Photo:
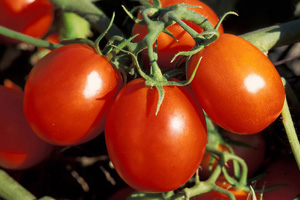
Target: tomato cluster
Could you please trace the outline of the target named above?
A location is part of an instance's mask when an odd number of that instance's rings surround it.
[[[217,15],[209,6],[197,0],[161,0],[159,5],[157,1],[141,1],[140,11],[132,28],[132,42],[119,37],[112,38],[101,51],[102,43],[96,38],[95,44],[89,40],[75,40],[50,51],[35,63],[33,67],[27,75],[24,90],[0,85],[0,167],[10,169],[26,169],[36,165],[47,158],[55,148],[61,153],[64,147],[72,148],[92,141],[102,135],[110,164],[124,182],[130,187],[129,191],[138,190],[147,196],[147,193],[162,193],[179,195],[183,189],[195,182],[194,188],[201,183],[213,185],[205,194],[191,196],[194,200],[219,198],[230,199],[225,193],[229,191],[238,199],[245,200],[250,195],[244,174],[252,178],[261,169],[267,150],[267,146],[262,133],[268,127],[280,116],[285,100],[285,89],[278,72],[267,56],[251,43],[239,36],[225,33]],[[42,38],[49,30],[54,18],[54,5],[46,0],[25,1],[19,0],[15,2],[0,0],[0,25],[36,38]],[[191,14],[191,20],[181,20],[182,24],[169,20],[177,5]],[[296,180],[288,182],[286,177],[291,177],[287,171],[281,181],[292,184],[287,192],[294,198],[299,192],[295,185],[300,183]],[[279,172],[269,167],[270,175],[258,182],[258,187],[262,188],[265,181],[268,186],[272,177]],[[166,25],[154,40],[151,35],[157,23]],[[209,141],[211,131],[216,131],[221,140]],[[201,16],[205,18],[204,22],[197,24],[192,16]],[[238,174],[234,161],[238,156],[240,168]],[[207,125],[208,120],[218,128],[209,130]],[[275,193],[269,192],[263,199],[270,200]],[[206,30],[201,23],[209,23],[213,28]],[[223,141],[227,140],[241,142],[236,146]],[[181,55],[171,62],[175,55],[184,51],[186,56]],[[2,37],[3,41],[15,41]],[[233,159],[226,160],[228,153]],[[243,165],[244,161],[247,166],[246,173]],[[259,199],[259,194],[251,194]],[[176,65],[176,61],[181,61],[180,65]],[[194,31],[187,30],[187,26]]]

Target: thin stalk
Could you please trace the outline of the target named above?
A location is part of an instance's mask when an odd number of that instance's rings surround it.
[[[283,109],[281,114],[282,118],[282,120],[287,136],[293,153],[297,164],[300,171],[300,145],[297,134],[295,130],[294,124],[289,110],[287,99],[285,98]],[[282,81],[285,83],[285,80]]]
[[[6,173],[5,171],[0,169],[0,197],[11,200],[18,200],[22,199],[23,200],[30,200],[37,199],[36,197],[23,187]]]
[[[30,44],[34,46],[45,48],[53,50],[54,49],[63,46],[60,44],[56,44],[48,42],[44,40],[34,38],[12,30],[4,27],[2,26],[0,26],[0,35],[3,35],[16,40]]]

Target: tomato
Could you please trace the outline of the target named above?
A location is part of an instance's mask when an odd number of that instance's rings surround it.
[[[37,164],[46,158],[50,153],[53,148],[53,146],[45,142],[36,136],[27,122],[24,114],[22,105],[23,101],[23,92],[18,89],[11,88],[0,86],[0,125],[1,129],[0,140],[0,166],[4,168],[17,170],[29,168]]]
[[[235,195],[236,200],[248,200],[248,197],[250,197],[249,200],[252,200],[252,196],[249,193],[242,190],[238,190],[233,187],[230,187],[230,184],[227,182],[223,176],[220,176],[215,184],[225,189],[229,188],[228,190],[233,193],[234,197]],[[230,200],[230,198],[226,195],[216,191],[211,191],[206,193],[190,198],[192,200]],[[260,199],[260,194],[256,193],[255,195],[258,200]],[[263,199],[265,199],[264,197]]]
[[[178,52],[191,50],[195,45],[193,38],[180,26],[176,23],[166,28],[176,39],[177,37],[178,42],[166,33],[162,33],[158,36],[157,41],[158,65],[162,68],[167,69],[174,68],[176,64],[177,58],[173,63],[169,63],[172,59]],[[213,10],[208,6],[202,2],[197,0],[161,0],[162,8],[181,3],[190,4],[188,5],[200,6],[196,8],[189,8],[192,10],[202,15],[208,19],[214,27],[218,23],[219,19]],[[132,35],[140,34],[134,39],[134,42],[139,42],[145,37],[148,32],[146,25],[135,24],[133,27]],[[189,26],[199,33],[203,32],[203,29],[199,26],[189,21],[185,21]],[[143,51],[144,56],[145,58],[145,62],[149,65],[148,57],[147,55],[147,51]],[[221,25],[218,31],[223,34],[223,29]],[[141,18],[141,15],[138,16]]]
[[[15,1],[7,0],[0,0],[0,25],[14,30],[22,33],[36,38],[40,38],[45,35],[45,34],[49,29],[52,23],[54,16],[54,6],[47,0],[13,0]]]
[[[235,154],[241,158],[245,161],[248,167],[248,176],[252,177],[262,164],[264,160],[266,151],[266,143],[262,133],[250,135],[239,135],[228,132],[223,133],[224,137],[234,141],[240,142],[245,144],[251,146],[251,148],[240,145],[241,146],[235,145],[231,145],[232,148]],[[209,153],[206,152],[203,159],[201,163],[201,168],[199,169],[199,173],[201,178],[208,178],[211,173],[209,170],[210,161],[211,157]],[[233,168],[233,164],[231,160],[226,165],[227,171],[230,175],[234,175]],[[229,150],[225,144],[220,144],[218,147],[220,151],[225,151],[229,152]],[[213,168],[217,165],[217,161],[215,159],[212,164]]]
[[[119,72],[113,68],[111,64],[102,56],[96,54],[92,47],[81,44],[70,44],[54,50],[41,59],[33,68],[29,75],[25,86],[24,109],[26,117],[36,134],[47,142],[57,145],[73,145],[83,143],[94,138],[103,131],[106,117],[109,106],[122,85],[122,78]]]
[[[297,196],[300,194],[300,172],[297,165],[295,161],[291,159],[281,159],[273,163],[265,170],[266,176],[257,183],[257,188],[261,188],[265,184],[266,188],[277,185],[281,185],[281,187],[269,192],[268,191],[264,192],[264,196],[263,194],[265,200],[292,200]]]
[[[279,115],[283,107],[285,96],[284,88],[280,77],[277,71],[269,59],[253,45],[240,37],[230,34],[222,34],[217,40],[196,54],[192,56],[188,66],[188,75],[191,75],[200,58],[202,58],[196,74],[191,86],[201,105],[207,114],[212,120],[225,129],[231,132],[242,134],[253,134],[261,131],[271,124]]]
[[[161,192],[173,190],[185,184],[192,176],[198,168],[204,153],[206,144],[206,126],[204,116],[201,108],[191,91],[188,87],[168,86],[164,86],[165,96],[157,116],[155,113],[158,99],[157,89],[146,87],[144,79],[135,79],[127,84],[119,93],[113,103],[109,111],[106,123],[105,134],[107,149],[111,160],[116,170],[122,179],[131,187],[139,191],[148,192]]]

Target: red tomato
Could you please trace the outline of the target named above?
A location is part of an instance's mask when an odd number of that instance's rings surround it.
[[[209,117],[219,125],[228,131],[243,134],[251,134],[259,132],[271,124],[280,114],[284,103],[285,93],[283,85],[280,76],[271,62],[266,56],[253,45],[240,37],[229,34],[222,34],[217,40],[192,57],[188,65],[188,74],[191,75],[199,59],[202,57],[199,67],[191,86],[201,105]]]
[[[174,68],[176,63],[177,59],[172,63],[169,63],[172,59],[178,52],[191,50],[195,45],[193,38],[180,26],[176,23],[166,29],[171,32],[174,37],[178,39],[178,42],[172,38],[172,37],[165,33],[161,33],[157,39],[158,65],[162,68],[167,69]],[[208,6],[202,2],[197,0],[161,0],[162,8],[181,3],[190,4],[188,5],[200,6],[197,8],[189,8],[192,10],[202,15],[208,19],[214,27],[218,23],[219,19],[213,10]],[[135,24],[132,31],[132,35],[140,34],[134,39],[135,42],[139,42],[145,37],[148,32],[146,25]],[[203,29],[199,26],[189,21],[185,21],[189,26],[199,33],[203,32]],[[147,51],[143,51],[144,56],[146,61],[149,66],[149,61],[147,61],[148,57],[147,55]],[[218,31],[223,34],[223,29],[221,25]],[[141,18],[141,14],[139,17]]]
[[[27,122],[24,114],[22,105],[23,103],[23,92],[17,89],[0,86],[0,125],[1,129],[0,140],[0,166],[4,168],[11,169],[24,169],[29,168],[37,164],[47,157],[50,153],[53,147],[36,136]]]
[[[14,30],[33,37],[37,38],[41,38],[49,29],[52,23],[54,16],[54,6],[47,0],[0,0],[0,25]]]
[[[201,108],[188,87],[164,86],[165,96],[157,116],[155,113],[158,99],[157,89],[146,87],[143,79],[135,79],[126,85],[117,96],[112,105],[109,111],[106,123],[105,132],[106,142],[109,155],[116,170],[122,179],[130,186],[138,191],[149,192],[162,192],[176,189],[186,183],[192,176],[198,168],[204,153],[206,144],[206,127],[204,117]]]
[[[262,134],[244,135],[239,135],[228,132],[225,132],[223,135],[229,139],[232,140],[247,144],[253,148],[243,146],[231,145],[235,154],[241,158],[245,161],[248,167],[248,176],[250,177],[254,175],[264,161],[266,150],[266,143]],[[211,157],[209,153],[205,153],[204,157],[201,163],[201,168],[199,169],[199,173],[201,178],[208,178],[212,172],[208,170]],[[230,175],[234,175],[233,168],[233,164],[230,160],[226,165],[227,170]],[[227,147],[223,144],[219,144],[219,151],[229,151]],[[212,163],[213,169],[217,164],[216,160]]]
[[[27,119],[38,136],[50,143],[58,145],[71,145],[83,143],[92,139],[98,135],[103,131],[108,108],[116,94],[123,84],[121,76],[104,57],[99,55],[89,46],[81,44],[70,44],[54,50],[41,59],[34,67],[30,73],[25,86],[24,109]]]
[[[279,160],[272,164],[267,168],[265,172],[267,175],[257,183],[257,188],[261,188],[265,184],[266,188],[267,187],[278,185],[282,186],[278,189],[272,191],[266,192],[264,192],[264,196],[263,194],[265,200],[293,200],[296,196],[300,194],[300,172],[296,163],[294,160],[285,159]]]
[[[230,198],[226,195],[223,194],[216,191],[210,191],[210,192],[199,195],[191,198],[191,200],[230,200]],[[249,195],[250,196],[249,200],[252,200],[252,197],[249,193],[242,190],[237,190],[232,187],[231,186],[228,190],[233,193],[236,199],[237,200],[248,200]],[[230,185],[225,179],[225,178],[221,176],[217,181],[216,184],[217,185],[225,189],[227,189]],[[260,194],[256,193],[258,194],[255,194],[257,199],[259,200],[260,198]],[[263,199],[267,200],[264,198],[263,198]]]

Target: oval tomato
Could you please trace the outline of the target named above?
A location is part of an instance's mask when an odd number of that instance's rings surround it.
[[[23,103],[23,92],[18,89],[8,88],[0,85],[0,125],[1,129],[0,140],[0,166],[4,168],[11,169],[24,169],[29,168],[37,164],[47,157],[50,153],[53,148],[53,146],[45,142],[36,136],[27,122],[24,114],[22,105]]]
[[[36,38],[40,38],[45,35],[45,34],[49,29],[52,23],[54,16],[54,6],[47,0],[13,0],[15,1],[7,0],[0,0],[0,25],[14,30],[22,33]]]
[[[119,72],[113,68],[111,64],[102,56],[99,55],[89,46],[81,44],[70,44],[54,50],[38,61],[30,73],[25,86],[24,109],[26,117],[36,134],[43,139],[50,143],[58,145],[71,145],[83,143],[94,138],[103,131],[106,117],[109,106],[122,85],[122,78]]]
[[[266,176],[257,183],[257,188],[261,188],[265,183],[265,187],[267,188],[272,186],[281,185],[281,187],[269,192],[264,192],[264,196],[263,194],[265,200],[292,200],[297,196],[300,194],[300,172],[298,167],[295,161],[290,159],[281,159],[273,163],[265,170]]]
[[[176,23],[166,28],[178,41],[177,41],[167,34],[162,32],[158,37],[157,42],[158,64],[161,68],[166,69],[174,68],[177,60],[180,58],[178,57],[173,63],[169,63],[172,59],[178,52],[191,50],[195,45],[193,38],[180,26]],[[215,12],[208,6],[202,2],[197,0],[161,0],[162,8],[181,3],[184,3],[189,5],[200,6],[196,8],[189,8],[192,10],[202,15],[208,19],[214,27],[218,22],[219,20]],[[134,42],[139,42],[145,37],[148,32],[146,25],[135,24],[133,27],[132,35],[140,34],[134,39]],[[199,33],[203,32],[203,29],[199,26],[189,21],[185,21],[189,26]],[[143,51],[144,56],[146,64],[149,65],[148,57],[147,55],[147,51]],[[221,25],[218,31],[223,34],[223,29]],[[141,18],[141,15],[138,16]]]
[[[157,116],[155,113],[158,99],[157,89],[146,87],[144,79],[135,79],[126,85],[117,96],[112,105],[109,111],[106,123],[105,131],[105,135],[108,152],[112,162],[116,170],[120,176],[128,185],[137,190],[145,192],[162,192],[176,189],[186,183],[193,175],[199,166],[205,150],[206,142],[206,128],[204,116],[201,108],[188,87],[164,86],[165,96]]]
[[[264,138],[262,134],[244,135],[239,135],[228,132],[222,134],[226,138],[239,142],[249,145],[249,147],[244,146],[232,145],[231,146],[235,154],[241,158],[245,161],[248,167],[248,178],[254,175],[264,161],[266,150],[266,143]],[[199,169],[199,173],[201,178],[208,178],[212,172],[209,170],[211,155],[206,152],[203,159],[201,163],[201,168]],[[226,165],[227,171],[230,175],[234,176],[233,164],[230,160]],[[220,151],[225,151],[229,152],[229,149],[224,144],[220,144],[218,147]],[[217,165],[217,161],[215,159],[212,164],[212,169]]]
[[[215,184],[225,189],[227,189],[231,192],[232,192],[236,199],[237,200],[248,200],[248,197],[250,197],[249,200],[252,200],[252,195],[242,190],[238,190],[233,187],[230,187],[230,185],[225,179],[222,175],[221,177],[219,177]],[[226,195],[216,191],[211,191],[206,193],[190,198],[192,200],[220,200],[230,200],[230,198]],[[260,194],[256,193],[255,195],[257,199],[260,199]]]
[[[188,66],[188,74],[191,75],[200,58],[202,58],[196,74],[191,86],[201,105],[210,118],[219,125],[228,131],[243,134],[251,134],[256,133],[264,129],[268,126],[278,117],[282,110],[285,97],[285,91],[280,76],[271,62],[266,56],[253,45],[240,37],[230,34],[222,34],[217,40],[203,49],[203,50],[192,56]]]

